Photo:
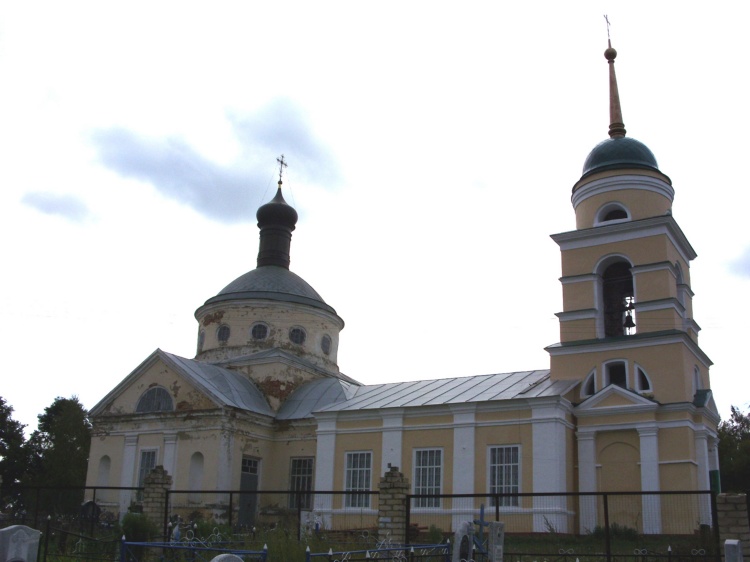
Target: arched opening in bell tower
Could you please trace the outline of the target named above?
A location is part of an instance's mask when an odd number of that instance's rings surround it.
[[[634,286],[630,263],[623,260],[609,264],[601,274],[602,284],[602,307],[604,331],[604,337],[614,337],[635,334]]]

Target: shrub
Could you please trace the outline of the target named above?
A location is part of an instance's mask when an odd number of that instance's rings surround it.
[[[635,529],[625,525],[621,525],[615,522],[610,524],[609,528],[610,536],[625,539],[637,539],[639,535],[638,531]],[[605,534],[605,527],[600,526],[596,526],[591,535],[598,537],[603,537]]]
[[[157,527],[149,518],[142,514],[129,512],[123,517],[122,524],[122,530],[127,541],[134,542],[146,542],[160,534]]]

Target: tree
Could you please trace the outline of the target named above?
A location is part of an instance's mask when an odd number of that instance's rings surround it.
[[[27,443],[31,458],[29,477],[24,483],[40,486],[52,486],[58,488],[68,486],[85,486],[88,459],[91,437],[91,426],[87,412],[76,396],[69,398],[57,397],[49,407],[45,408],[44,413],[38,416],[38,429],[33,432]]]
[[[718,447],[719,453],[721,483],[723,491],[738,492],[750,491],[750,413],[743,415],[739,408],[732,406],[730,419],[720,423],[718,429],[719,443]]]
[[[29,466],[29,460],[25,446],[24,425],[12,418],[13,407],[8,404],[4,398],[0,397],[0,476],[2,480],[2,486],[0,490],[0,498],[5,498],[10,494],[13,487],[19,483]]]

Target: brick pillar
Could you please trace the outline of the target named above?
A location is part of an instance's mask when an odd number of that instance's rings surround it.
[[[391,544],[405,544],[406,503],[410,485],[408,478],[404,477],[403,473],[399,472],[398,467],[391,467],[380,480],[379,491],[378,532],[380,540],[390,539]]]
[[[727,539],[737,539],[741,541],[743,552],[743,557],[750,558],[750,523],[748,519],[748,507],[746,494],[734,494],[722,493],[717,496],[717,509],[720,538],[722,546]]]
[[[172,476],[167,473],[163,466],[157,466],[144,478],[144,485],[142,505],[143,514],[149,518],[160,530],[164,522],[165,504],[167,497],[167,491],[171,488],[172,482]]]

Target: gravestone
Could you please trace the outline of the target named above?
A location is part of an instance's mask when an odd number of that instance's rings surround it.
[[[743,562],[743,554],[741,541],[736,539],[727,539],[725,542],[725,562]]]
[[[466,521],[459,525],[454,535],[452,562],[466,562],[473,559],[473,547],[474,525],[472,521]]]
[[[503,562],[504,546],[504,522],[490,522],[488,526],[488,555],[490,562]]]
[[[209,561],[212,562],[243,562],[242,558],[236,555],[232,554],[220,554]]]
[[[0,530],[0,562],[36,562],[40,543],[41,531],[36,530],[22,525],[14,525]]]

